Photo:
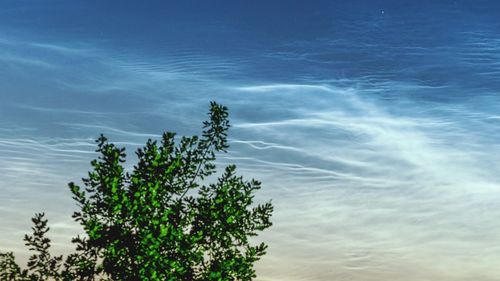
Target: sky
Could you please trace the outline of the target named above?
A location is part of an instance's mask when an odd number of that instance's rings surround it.
[[[129,169],[134,163],[134,150],[168,130],[183,135],[198,135],[212,99],[230,108],[230,152],[218,157],[218,168],[235,162],[239,174],[264,182],[256,198],[263,202],[271,199],[274,205],[273,226],[258,237],[270,245],[266,256],[256,264],[258,281],[338,280],[361,281],[397,280],[492,281],[500,277],[500,143],[500,4],[495,1],[426,1],[291,1],[126,1],[0,0],[0,203],[0,250],[14,251],[20,261],[25,261],[29,254],[21,238],[30,231],[32,214],[45,211],[49,220],[54,253],[69,253],[70,238],[82,231],[70,216],[76,208],[66,183],[85,177],[96,154],[94,140],[102,132],[113,142],[128,149]]]

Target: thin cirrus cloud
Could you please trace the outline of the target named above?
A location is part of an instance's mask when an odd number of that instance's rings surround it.
[[[285,255],[289,258],[280,266],[284,271],[291,262],[301,268],[307,267],[311,270],[296,272],[297,280],[321,280],[322,272],[330,270],[332,277],[344,277],[379,280],[386,278],[401,278],[410,271],[413,275],[404,279],[435,278],[442,280],[465,280],[480,273],[487,280],[494,278],[493,261],[498,259],[498,226],[493,219],[499,215],[493,206],[498,197],[498,169],[493,173],[483,173],[494,168],[488,165],[499,157],[489,153],[488,138],[462,120],[472,113],[463,108],[455,111],[456,115],[440,115],[439,106],[434,107],[434,115],[415,117],[415,111],[419,112],[419,106],[407,104],[403,114],[391,114],[391,105],[374,104],[362,99],[362,88],[353,96],[339,94],[332,97],[327,110],[318,111],[314,103],[308,108],[308,91],[324,94],[336,91],[307,85],[268,85],[241,90],[253,90],[255,100],[271,99],[275,96],[302,95],[301,105],[295,118],[272,120],[265,122],[242,122],[235,125],[235,130],[246,135],[256,135],[274,144],[260,154],[261,149],[252,150],[253,160],[246,158],[243,167],[248,163],[248,171],[261,167],[255,174],[268,172],[268,180],[277,186],[286,182],[287,187],[276,192],[288,199],[277,203],[284,215],[277,220],[273,239],[287,245],[289,250],[276,249],[276,257]],[[473,267],[461,268],[459,261],[472,256],[476,258]],[[457,272],[456,274],[442,274],[435,260]],[[273,268],[262,265],[269,274],[276,271],[276,264]],[[282,151],[282,147],[299,147],[300,149]],[[328,176],[328,181],[317,180],[319,175]],[[332,173],[346,169],[348,174]],[[389,268],[404,268],[400,271],[390,271]],[[288,192],[294,193],[293,199],[286,196]],[[403,90],[404,83],[394,86]],[[255,142],[247,142],[248,147],[252,148]],[[288,159],[288,164],[275,159]],[[264,102],[260,110],[267,110]],[[421,268],[417,273],[411,267]],[[276,153],[269,152],[274,146]]]
[[[73,46],[63,44],[2,39],[0,43],[0,60],[7,62],[8,76],[17,78],[16,82],[33,81],[40,89],[6,83],[11,92],[0,94],[11,98],[0,109],[13,113],[0,122],[0,170],[2,177],[1,217],[6,219],[0,233],[3,249],[14,249],[21,258],[26,258],[21,237],[29,228],[29,218],[33,212],[47,210],[52,225],[56,251],[64,253],[70,236],[81,230],[71,222],[70,213],[74,207],[65,183],[79,180],[89,168],[89,161],[95,157],[93,138],[103,131],[112,141],[127,147],[129,154],[148,138],[158,138],[164,128],[186,134],[197,133],[197,125],[205,116],[207,101],[214,99],[230,107],[232,124],[230,153],[220,156],[219,165],[237,163],[240,173],[264,181],[264,188],[257,200],[272,198],[276,208],[273,227],[261,237],[270,243],[268,254],[257,267],[261,280],[494,280],[500,249],[497,202],[500,198],[498,187],[500,171],[495,166],[500,157],[492,152],[499,148],[490,133],[499,127],[494,110],[499,101],[487,93],[466,103],[442,103],[438,101],[422,101],[421,97],[433,91],[469,91],[454,85],[422,77],[400,81],[380,73],[348,77],[314,79],[303,76],[300,81],[276,83],[243,77],[246,60],[223,58],[192,53],[176,53],[154,60],[125,52],[117,54],[88,45]],[[499,42],[486,40],[471,47],[454,49],[459,56],[453,61],[464,73],[473,72],[481,65],[489,70],[480,75],[496,72],[495,53]],[[288,53],[265,53],[263,59],[321,61],[322,50],[312,50],[306,42],[292,44]],[[409,48],[400,45],[399,49],[418,56],[450,49],[424,46]],[[486,49],[493,52],[471,66],[470,59]],[[411,97],[394,100],[394,92],[408,93]],[[420,69],[432,69],[437,65],[425,64]],[[27,96],[14,96],[16,89]],[[331,45],[344,43],[325,41]],[[411,77],[411,68],[405,71]]]

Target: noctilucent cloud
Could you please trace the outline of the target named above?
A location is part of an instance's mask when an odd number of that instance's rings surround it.
[[[340,280],[379,281],[396,280],[491,281],[500,279],[500,4],[496,1],[79,1],[48,1],[0,0],[0,227],[0,249],[14,251],[23,265],[29,254],[21,238],[30,230],[32,213],[46,211],[56,254],[70,252],[70,238],[82,231],[70,218],[76,208],[66,184],[86,176],[90,160],[96,157],[94,139],[102,132],[113,142],[127,148],[131,166],[136,148],[167,130],[184,135],[198,134],[212,99],[229,107],[231,116],[230,152],[218,158],[219,167],[234,162],[243,176],[264,182],[257,199],[274,201],[274,226],[258,237],[269,244],[268,254],[257,264],[258,281]]]

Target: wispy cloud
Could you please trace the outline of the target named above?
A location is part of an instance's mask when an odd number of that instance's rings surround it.
[[[208,100],[214,99],[229,106],[232,124],[230,154],[219,156],[218,165],[236,163],[242,174],[262,180],[265,185],[257,200],[272,198],[276,208],[273,227],[261,237],[270,243],[269,253],[258,267],[263,280],[494,280],[500,251],[498,210],[500,173],[497,137],[500,126],[493,82],[478,90],[466,81],[463,88],[453,76],[458,73],[473,73],[489,79],[496,73],[498,41],[481,34],[466,44],[453,46],[395,44],[386,51],[387,43],[354,45],[346,39],[321,39],[317,42],[292,42],[283,50],[265,52],[260,56],[274,63],[305,61],[310,65],[343,65],[346,70],[348,74],[299,73],[293,82],[261,82],[274,80],[245,78],[246,59],[220,57],[196,52],[169,52],[156,58],[127,51],[119,53],[88,44],[0,38],[0,59],[19,71],[6,71],[6,91],[0,93],[8,102],[0,103],[0,110],[7,113],[0,122],[0,173],[2,177],[0,213],[5,220],[0,231],[3,247],[21,252],[22,235],[29,229],[29,217],[33,211],[47,210],[53,225],[57,251],[65,251],[66,237],[79,230],[68,218],[73,206],[65,183],[85,177],[96,146],[92,138],[103,132],[115,143],[126,146],[129,152],[150,138],[159,138],[163,130],[173,130],[183,134],[198,133],[196,125],[205,117]],[[371,24],[368,20],[352,28],[358,32]],[[369,50],[386,50],[385,55],[376,56]],[[442,73],[440,77],[427,77],[424,73]],[[457,67],[448,73],[441,71],[450,67],[445,62]],[[360,56],[345,56],[348,51]],[[402,62],[413,62],[408,66],[401,66]],[[383,61],[385,69],[376,68]],[[466,101],[453,98],[461,95]]]
[[[462,280],[460,276],[470,276],[474,270],[459,270],[455,259],[475,253],[475,262],[487,277],[493,275],[491,268],[494,251],[481,249],[499,248],[494,233],[499,230],[494,218],[500,214],[493,209],[494,200],[498,199],[497,186],[499,169],[496,176],[486,176],[484,172],[493,168],[488,163],[499,157],[495,154],[488,154],[490,147],[483,144],[490,140],[461,120],[474,112],[463,107],[451,115],[438,104],[427,104],[427,114],[422,115],[419,104],[408,102],[402,108],[370,98],[363,98],[363,89],[345,91],[340,95],[334,93],[340,89],[302,85],[265,85],[244,88],[254,94],[251,100],[274,100],[301,88],[302,100],[293,117],[261,122],[240,122],[234,126],[241,135],[259,135],[263,143],[259,145],[253,142],[234,142],[247,145],[251,157],[230,159],[241,162],[245,171],[270,175],[266,178],[272,186],[287,185],[285,189],[277,189],[276,194],[287,199],[277,203],[281,215],[277,220],[276,231],[268,236],[275,241],[286,241],[288,251],[276,249],[275,256],[287,256],[286,261],[305,266],[307,260],[314,264],[308,273],[296,272],[297,280],[320,279],[314,272],[324,272],[329,268],[334,268],[333,276],[363,276],[370,271],[375,281],[384,278],[402,278],[399,272],[388,273],[387,268],[405,266],[411,263],[425,269],[423,276],[433,276],[442,280]],[[461,272],[449,277],[432,271],[436,259]],[[307,101],[313,96],[331,93],[329,105],[320,109]],[[260,103],[260,111],[266,111],[266,103]],[[471,222],[472,217],[482,217],[481,221]],[[392,86],[404,90],[404,83]],[[238,145],[239,156],[246,149]],[[276,271],[276,265],[265,272]],[[315,255],[303,255],[309,252]]]

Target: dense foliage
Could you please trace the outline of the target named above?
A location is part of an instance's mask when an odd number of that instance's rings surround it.
[[[138,162],[130,173],[124,170],[125,149],[117,147],[101,135],[97,142],[99,157],[91,162],[93,169],[83,181],[84,188],[70,182],[69,187],[80,209],[72,217],[83,226],[86,236],[72,239],[77,251],[67,257],[63,263],[63,256],[52,257],[49,252],[50,240],[44,236],[49,229],[43,214],[36,214],[34,218],[33,236],[25,236],[26,245],[34,252],[28,263],[28,269],[22,270],[15,261],[12,253],[0,253],[0,281],[9,280],[151,280],[252,280],[255,276],[253,265],[265,252],[267,246],[263,243],[254,246],[249,242],[250,237],[271,226],[270,218],[273,208],[270,202],[262,204],[253,205],[254,193],[261,187],[257,180],[246,181],[236,174],[234,165],[227,166],[214,183],[206,184],[207,177],[216,174],[215,157],[217,152],[225,152],[228,147],[227,132],[229,125],[227,108],[212,101],[208,120],[204,122],[203,136],[182,137],[178,142],[172,132],[164,133],[161,142],[148,140],[145,147],[137,150]]]

